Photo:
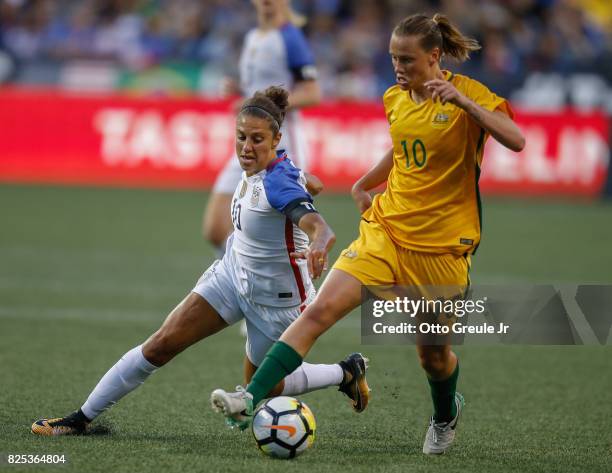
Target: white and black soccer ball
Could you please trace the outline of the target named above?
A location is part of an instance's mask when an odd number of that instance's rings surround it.
[[[286,396],[271,398],[258,408],[254,415],[252,425],[252,431],[258,446],[264,453],[273,457],[289,459],[301,454],[313,444],[315,436],[316,425],[314,416],[308,406],[297,399]]]

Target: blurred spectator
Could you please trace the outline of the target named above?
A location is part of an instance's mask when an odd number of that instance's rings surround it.
[[[484,47],[469,63],[453,68],[481,78],[500,94],[508,94],[522,85],[530,73],[553,74],[591,73],[612,84],[612,2],[604,0],[297,0],[293,4],[310,18],[305,30],[311,42],[318,64],[324,93],[328,96],[363,99],[378,97],[393,80],[387,49],[390,31],[401,18],[417,12],[445,12],[468,34],[478,39]],[[103,60],[122,70],[137,71],[159,65],[182,62],[210,71],[209,78],[235,73],[242,35],[255,22],[246,0],[0,0],[0,58],[7,58],[17,64],[16,80],[20,81],[19,68],[39,64],[53,64],[59,67],[66,61],[83,59]]]

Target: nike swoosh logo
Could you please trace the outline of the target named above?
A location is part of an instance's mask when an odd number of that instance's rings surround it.
[[[273,429],[276,430],[283,430],[288,432],[290,437],[293,437],[297,432],[297,431],[296,427],[292,426],[282,425],[275,425],[277,426],[271,425],[266,425],[262,427]]]

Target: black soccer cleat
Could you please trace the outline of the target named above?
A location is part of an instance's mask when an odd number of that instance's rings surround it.
[[[344,360],[339,362],[344,372],[344,378],[338,389],[349,397],[352,401],[353,409],[357,412],[362,412],[367,407],[370,396],[370,389],[367,383],[366,376],[366,371],[368,367],[368,359],[364,357],[361,353],[353,353]]]
[[[80,410],[74,412],[66,417],[49,419],[40,419],[33,423],[31,429],[32,433],[39,435],[48,436],[73,435],[80,435],[86,433],[89,421]]]

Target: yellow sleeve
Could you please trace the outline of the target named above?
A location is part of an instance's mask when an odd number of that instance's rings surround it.
[[[466,90],[465,92],[466,96],[485,109],[490,111],[499,110],[503,112],[511,118],[514,118],[514,113],[510,105],[506,99],[497,95],[489,90],[486,86],[475,80],[469,79],[466,85]]]

